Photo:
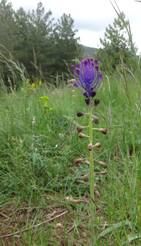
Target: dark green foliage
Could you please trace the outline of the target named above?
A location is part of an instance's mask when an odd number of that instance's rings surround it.
[[[23,9],[19,9],[16,14],[16,19],[18,35],[19,36],[18,40],[17,45],[15,48],[15,55],[17,59],[25,65],[30,76],[43,78],[43,75],[46,79],[47,75],[47,71],[48,53],[50,48],[51,40],[50,42],[52,30],[52,21],[51,17],[52,13],[50,11],[46,13],[44,8],[42,4],[40,2],[37,7],[36,11],[28,12],[28,15]]]
[[[128,32],[130,27],[129,21],[126,18],[123,12],[121,12],[115,20],[114,19],[113,25],[109,25],[106,29],[104,39],[100,39],[101,45],[102,43],[103,48],[99,49],[97,55],[100,59],[102,62],[103,70],[107,71],[108,72],[112,72],[116,69],[118,65],[122,64],[126,64],[126,65],[131,67],[134,65],[134,61],[135,53],[134,53],[136,50],[133,43],[132,44],[130,36],[132,35],[132,34]]]
[[[3,35],[0,35],[0,52],[8,58],[7,54],[2,47],[4,46],[9,52],[8,52],[13,59],[23,64],[32,80],[40,78],[41,79],[47,81],[49,80],[50,76],[56,76],[56,74],[62,74],[63,72],[67,72],[67,65],[69,65],[73,59],[79,56],[79,49],[78,40],[75,36],[77,31],[74,28],[74,22],[70,15],[63,15],[59,20],[55,22],[52,16],[51,10],[46,12],[44,8],[42,2],[38,3],[36,10],[26,12],[22,7],[16,11],[12,7],[12,5],[5,0],[0,1],[0,33]],[[0,70],[4,68],[0,65]],[[7,76],[7,82],[10,77]]]
[[[72,64],[72,58],[79,57],[80,49],[77,42],[79,38],[75,38],[76,30],[74,30],[74,22],[70,15],[63,14],[56,24],[54,30],[55,49],[54,50],[55,54],[54,57],[56,57],[53,68],[54,68],[54,73],[57,69],[58,72],[62,72],[64,68],[64,66],[67,60],[68,66],[71,62]],[[67,66],[65,70],[66,72],[67,70]]]
[[[15,37],[16,29],[14,17],[15,13],[13,9],[12,10],[12,5],[5,0],[2,0],[0,3],[0,46],[5,46],[9,51],[13,52],[15,43],[16,41],[16,35]],[[1,47],[0,49],[1,51]]]

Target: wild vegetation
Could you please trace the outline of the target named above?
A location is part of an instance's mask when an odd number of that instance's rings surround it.
[[[89,192],[89,164],[87,160],[88,152],[86,148],[87,140],[78,138],[76,122],[81,125],[87,125],[87,117],[77,117],[78,112],[88,113],[88,108],[80,90],[71,85],[72,74],[69,72],[70,64],[74,63],[81,53],[71,53],[69,49],[62,48],[70,41],[79,49],[79,45],[74,37],[74,33],[71,28],[73,21],[70,16],[63,15],[62,19],[58,23],[56,35],[64,34],[65,24],[61,24],[64,19],[70,24],[69,34],[73,32],[73,39],[64,37],[53,43],[49,37],[50,45],[56,44],[58,46],[47,49],[45,36],[35,36],[39,24],[46,29],[43,20],[39,23],[37,19],[41,14],[43,7],[40,3],[36,12],[27,13],[23,10],[14,11],[10,4],[3,0],[0,3],[0,18],[7,15],[10,20],[0,23],[0,31],[4,33],[0,38],[1,47],[0,52],[0,157],[0,245],[6,246],[21,245],[56,245],[91,245],[91,220],[89,206],[90,197]],[[113,47],[114,42],[104,41],[105,47],[98,51],[97,55],[101,60],[101,67],[103,71],[103,81],[95,97],[100,100],[99,106],[94,108],[96,114],[100,119],[98,127],[108,129],[108,134],[104,135],[94,130],[94,141],[100,143],[101,147],[96,149],[94,153],[95,173],[94,202],[96,210],[94,221],[94,246],[105,245],[141,245],[141,203],[140,199],[141,173],[141,155],[140,151],[141,145],[140,135],[141,129],[140,119],[141,115],[141,74],[140,61],[133,49],[133,45],[124,50],[118,46],[120,42],[116,42],[119,51]],[[19,34],[20,25],[26,25],[26,29],[21,28],[29,45],[23,46],[23,37],[18,36],[15,39],[16,30]],[[104,62],[107,56],[106,51],[113,54],[111,63],[116,66],[106,67]],[[124,26],[124,18],[120,14],[118,23]],[[122,60],[121,54],[125,50],[128,59]],[[129,36],[125,39],[120,35],[125,44]],[[46,64],[51,70],[46,70]],[[46,19],[51,17],[49,12]],[[32,49],[35,44],[37,49]],[[8,42],[14,38],[14,42]],[[114,61],[118,54],[118,60]]]
[[[70,15],[63,14],[58,20],[54,20],[51,11],[46,12],[42,3],[38,3],[36,10],[26,12],[22,7],[16,11],[15,11],[10,3],[6,0],[2,0],[0,3],[0,33],[1,31],[0,40],[0,55],[17,62],[17,61],[23,65],[26,71],[26,75],[32,80],[37,79],[41,79],[47,81],[52,78],[56,77],[57,74],[62,75],[64,72],[64,76],[68,70],[66,64],[70,64],[75,57],[79,58],[80,48],[76,35],[76,31],[74,27],[74,22]],[[5,61],[3,61],[3,57],[1,57],[0,62],[0,73],[4,80],[7,86],[11,82],[12,86],[16,82],[13,78],[11,71],[9,67]]]

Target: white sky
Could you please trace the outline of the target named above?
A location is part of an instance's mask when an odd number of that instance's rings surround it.
[[[53,17],[59,18],[63,13],[69,14],[70,13],[75,22],[75,26],[78,30],[78,35],[80,38],[80,43],[92,47],[99,47],[100,43],[99,38],[104,36],[104,32],[106,27],[113,22],[113,19],[117,16],[109,0],[80,0],[41,0],[43,4],[47,11],[51,10],[53,14]],[[141,3],[139,3],[134,0],[117,0],[117,3],[121,10],[125,13],[126,17],[130,20],[131,28],[133,35],[133,39],[140,53],[141,51],[141,33],[140,35],[141,27]],[[40,0],[13,0],[9,0],[16,9],[22,6],[25,10],[36,8],[37,4]]]

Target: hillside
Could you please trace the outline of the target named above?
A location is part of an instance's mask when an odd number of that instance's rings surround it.
[[[90,47],[82,45],[81,46],[83,57],[89,56],[93,56],[91,57],[95,56],[96,52],[97,52],[97,48]]]

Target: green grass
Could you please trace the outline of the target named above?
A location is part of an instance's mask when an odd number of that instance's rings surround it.
[[[0,237],[0,245],[90,245],[89,218],[89,207],[88,203],[89,193],[89,183],[83,178],[88,174],[89,168],[87,164],[76,165],[73,161],[77,158],[87,156],[86,140],[80,140],[77,135],[75,126],[72,121],[76,121],[82,124],[86,124],[88,120],[84,117],[78,119],[75,114],[79,111],[87,111],[81,92],[70,87],[51,90],[44,86],[33,91],[25,87],[19,92],[7,94],[1,93],[0,98]],[[141,245],[139,238],[129,243],[129,236],[137,236],[140,231],[141,220],[140,219],[140,201],[141,155],[140,151],[141,145],[141,84],[138,78],[135,80],[128,78],[128,92],[123,81],[117,77],[113,78],[105,78],[103,85],[98,92],[96,97],[100,99],[100,105],[96,108],[96,112],[100,119],[99,127],[108,127],[108,135],[104,136],[96,131],[94,135],[95,142],[100,141],[102,145],[101,149],[95,152],[95,160],[100,160],[106,163],[105,167],[95,162],[96,186],[96,196],[95,241],[95,245],[117,245]],[[39,97],[48,95],[49,99],[49,106],[53,110],[45,109],[41,103]],[[59,218],[54,217],[64,211],[68,212]],[[34,226],[46,220],[46,222],[34,228]],[[13,235],[6,237],[1,237],[12,232]],[[47,222],[51,217],[55,218],[51,222]],[[17,237],[13,234],[20,230]],[[25,227],[29,229],[24,231]]]

